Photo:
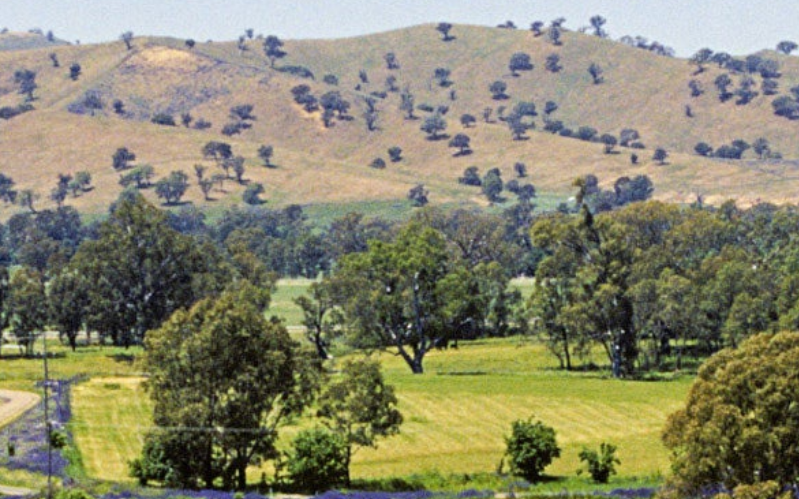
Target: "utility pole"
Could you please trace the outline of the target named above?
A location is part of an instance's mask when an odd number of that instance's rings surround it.
[[[51,438],[52,430],[49,415],[49,403],[48,398],[49,382],[48,359],[47,350],[46,335],[43,331],[43,354],[44,376],[44,413],[48,460],[47,475],[47,499],[52,499],[52,465]]]

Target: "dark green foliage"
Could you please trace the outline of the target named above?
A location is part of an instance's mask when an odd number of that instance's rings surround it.
[[[278,72],[290,74],[296,76],[313,80],[315,79],[313,72],[309,69],[303,66],[295,65],[286,65],[278,68],[273,68]]]
[[[764,95],[770,96],[778,93],[779,84],[775,79],[771,78],[764,78],[761,83],[761,89]]]
[[[602,442],[598,451],[592,450],[584,447],[579,454],[580,461],[585,463],[586,467],[594,482],[599,483],[607,483],[611,475],[617,474],[616,465],[622,464],[615,454],[617,447],[608,443]]]
[[[34,109],[32,105],[28,103],[13,107],[7,106],[0,107],[0,119],[8,120],[13,118],[26,112],[31,111]]]
[[[369,166],[372,168],[379,169],[383,169],[386,167],[386,163],[384,159],[383,159],[379,157],[377,158],[376,158],[371,162]]]
[[[33,353],[33,346],[36,339],[43,330],[47,319],[47,298],[45,292],[44,277],[38,270],[24,267],[13,273],[8,285],[8,296],[5,304],[9,319],[9,325],[19,345],[25,349],[25,355],[30,357]]]
[[[249,205],[259,205],[264,202],[258,197],[264,192],[264,187],[262,184],[253,182],[248,184],[242,196],[242,200]]]
[[[154,175],[154,168],[150,165],[142,165],[132,169],[130,172],[120,176],[119,184],[124,187],[127,187],[133,185],[138,189],[143,189],[151,186],[151,182],[150,181]]]
[[[51,53],[50,52],[49,57],[51,60],[53,67],[56,68],[60,67],[60,64],[56,53]]]
[[[16,198],[17,192],[14,188],[15,183],[12,178],[0,172],[0,199],[5,203],[14,203]]]
[[[592,62],[589,66],[588,70],[587,70],[591,77],[592,77],[592,81],[594,85],[598,85],[604,81],[603,71],[601,67],[597,64]]]
[[[258,148],[258,156],[263,162],[265,167],[272,167],[271,158],[273,157],[274,149],[271,145],[267,146],[263,145]]]
[[[603,27],[607,22],[607,20],[603,16],[599,15],[595,15],[590,18],[590,24],[594,31],[594,35],[601,38],[607,38],[608,34]]]
[[[207,159],[213,159],[219,164],[226,159],[232,158],[233,154],[231,146],[227,143],[215,141],[210,141],[203,146],[202,153],[203,157]]]
[[[433,77],[438,83],[442,87],[446,87],[451,86],[453,82],[449,78],[451,71],[447,68],[440,67],[435,69]]]
[[[346,484],[348,475],[347,464],[347,445],[344,439],[338,434],[322,428],[313,428],[300,431],[292,442],[292,451],[287,456],[287,470],[289,478],[298,491],[314,494],[333,489]]]
[[[511,472],[515,475],[520,476],[534,483],[539,481],[544,469],[556,458],[560,457],[560,449],[557,444],[555,430],[540,421],[533,421],[532,417],[527,420],[517,420],[512,423],[511,435],[505,438],[507,447],[506,454]]]
[[[792,120],[799,119],[799,103],[796,99],[786,95],[778,96],[772,103],[772,106],[776,115],[785,117]]]
[[[405,87],[400,95],[401,101],[399,107],[399,109],[405,113],[405,119],[415,119],[413,113],[415,100],[413,95],[410,91],[409,87]]]
[[[691,91],[691,97],[697,97],[701,96],[704,92],[703,86],[700,81],[693,79],[689,81],[688,86]]]
[[[736,105],[746,105],[760,94],[754,90],[755,80],[749,76],[744,76],[739,83],[739,88],[736,89],[734,93],[738,98],[736,101]]]
[[[729,91],[729,86],[732,85],[732,80],[728,74],[721,74],[715,78],[714,83],[718,91],[719,98],[721,102],[725,102],[731,98],[734,94]]]
[[[134,35],[132,31],[126,31],[121,34],[119,38],[125,45],[127,50],[131,50],[132,48],[132,41],[134,37]]]
[[[124,106],[124,102],[119,99],[115,99],[112,104],[114,111],[117,115],[124,115],[125,111]]]
[[[399,69],[400,65],[395,53],[393,52],[389,52],[384,55],[384,59],[386,63],[387,70],[392,70]]]
[[[641,138],[638,131],[634,129],[629,128],[625,128],[620,132],[619,137],[619,144],[624,147],[628,147],[631,146],[631,143]]]
[[[696,153],[701,156],[711,156],[713,153],[713,148],[708,144],[704,142],[698,142],[694,148]]]
[[[560,22],[553,21],[550,27],[547,31],[547,40],[551,43],[556,46],[562,45],[562,27]]]
[[[195,40],[191,39],[186,39],[184,43],[185,43],[186,47],[190,49],[190,50],[193,49],[196,44]]]
[[[477,121],[477,120],[473,115],[466,113],[468,114],[463,114],[460,119],[460,121],[464,128],[468,128],[474,125]]]
[[[668,156],[668,152],[663,148],[656,148],[653,155],[653,160],[657,161],[660,165],[664,165]]]
[[[160,112],[162,113],[157,113],[151,118],[151,122],[155,124],[167,126],[176,126],[176,122],[174,116],[168,113]]]
[[[759,334],[740,344],[739,348],[725,350],[710,358],[701,368],[688,396],[686,407],[670,416],[663,434],[664,443],[672,452],[672,476],[668,485],[684,497],[693,496],[710,487],[721,486],[729,490],[741,485],[749,485],[774,480],[779,488],[792,486],[799,475],[799,427],[795,407],[795,396],[799,371],[799,336],[794,333]]]
[[[34,101],[34,91],[39,87],[36,83],[36,72],[26,69],[20,69],[15,71],[14,76],[14,81],[18,86],[18,93],[26,96],[26,102]]]
[[[475,166],[470,166],[465,169],[462,177],[458,178],[458,182],[465,185],[476,186],[482,186],[482,181],[479,175],[478,168]]]
[[[325,74],[323,78],[323,82],[329,85],[333,86],[337,86],[339,82],[338,78],[335,75],[331,74]]]
[[[457,148],[458,150],[455,155],[460,156],[466,155],[471,153],[470,144],[470,139],[468,135],[462,133],[458,133],[451,139],[448,145],[452,148]]]
[[[604,154],[610,154],[613,152],[613,148],[617,145],[618,141],[616,137],[611,134],[603,134],[599,139],[604,145]]]
[[[595,128],[587,126],[581,126],[576,133],[576,137],[582,140],[587,141],[591,141],[597,136],[598,132]]]
[[[544,24],[542,21],[535,21],[531,23],[531,25],[530,30],[533,32],[535,37],[541,36],[543,33],[542,28],[543,30]]]
[[[523,178],[527,176],[527,168],[525,164],[521,162],[516,162],[513,167],[515,172],[519,178]]]
[[[447,129],[447,123],[441,114],[435,113],[425,119],[420,129],[428,134],[428,140],[438,140],[444,137],[440,133]]]
[[[254,106],[250,104],[245,104],[241,105],[236,105],[230,109],[230,117],[234,119],[243,121],[248,120],[255,120],[256,118],[252,113]]]

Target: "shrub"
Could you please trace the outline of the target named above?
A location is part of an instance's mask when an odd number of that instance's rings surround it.
[[[603,442],[600,446],[599,452],[585,448],[579,453],[580,461],[585,463],[592,478],[596,483],[607,483],[611,475],[616,474],[615,465],[621,464],[615,453],[617,449],[614,445]]]
[[[165,113],[158,113],[152,117],[151,122],[155,124],[163,125],[168,126],[176,126],[176,122],[174,118],[171,114]]]
[[[379,158],[375,158],[370,164],[370,167],[377,169],[383,169],[386,167],[386,163],[384,159],[377,157]]]
[[[555,430],[539,421],[533,421],[532,417],[527,420],[518,420],[512,423],[511,434],[506,440],[507,449],[505,454],[509,459],[510,468],[512,473],[520,476],[532,482],[537,482],[540,478],[543,471],[554,459],[560,456],[560,449],[557,445]]]
[[[248,205],[258,205],[264,203],[258,196],[264,192],[263,184],[258,183],[251,183],[247,185],[241,199]]]
[[[334,75],[330,74],[326,74],[323,78],[323,82],[329,85],[338,85],[339,82],[337,77]]]
[[[314,74],[307,68],[302,66],[296,65],[290,65],[288,66],[282,66],[278,68],[275,68],[277,71],[290,74],[296,76],[313,80],[315,79]]]

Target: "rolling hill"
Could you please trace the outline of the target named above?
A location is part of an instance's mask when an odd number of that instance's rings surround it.
[[[528,31],[457,25],[452,30],[453,40],[445,42],[432,24],[394,31],[349,39],[285,41],[285,56],[271,69],[260,39],[237,42],[204,42],[190,47],[180,39],[135,37],[131,51],[121,42],[91,45],[57,45],[0,51],[0,106],[16,107],[23,101],[13,77],[17,69],[36,71],[34,110],[0,122],[0,172],[14,179],[17,189],[32,189],[40,196],[36,207],[54,206],[48,197],[60,173],[91,172],[95,189],[65,203],[87,214],[102,213],[122,189],[110,161],[115,149],[125,146],[137,155],[136,163],[153,165],[156,179],[178,169],[189,175],[191,185],[183,200],[214,211],[240,202],[244,187],[230,179],[205,202],[194,177],[194,164],[205,164],[210,172],[221,172],[200,151],[209,140],[228,142],[246,161],[246,180],[264,184],[269,207],[289,204],[387,213],[409,210],[406,194],[415,184],[425,184],[432,204],[467,207],[488,205],[478,189],[457,183],[465,168],[476,165],[481,173],[499,167],[506,182],[514,177],[513,164],[522,161],[539,193],[539,205],[550,208],[570,197],[573,178],[593,172],[607,186],[620,176],[646,174],[654,181],[657,199],[691,203],[699,195],[712,204],[734,197],[742,203],[799,201],[799,122],[774,115],[772,101],[799,83],[799,59],[774,52],[757,54],[780,63],[777,95],[758,95],[747,105],[719,101],[713,79],[730,71],[711,64],[700,74],[685,60],[661,56],[613,41],[575,32],[566,32],[559,47]],[[408,89],[421,108],[446,106],[447,135],[466,133],[471,139],[472,154],[456,157],[445,139],[429,141],[419,127],[430,113],[416,109],[417,120],[407,120],[399,108],[401,91],[387,91],[386,78],[394,76],[396,89]],[[544,132],[543,108],[546,101],[558,103],[550,118],[575,131],[584,125],[618,137],[623,128],[637,129],[647,149],[616,148],[615,154],[604,154],[603,145]],[[304,83],[317,98],[334,89],[351,104],[348,118],[325,128],[319,111],[308,113],[293,100],[291,89]],[[750,143],[762,137],[785,159],[757,160],[750,149],[741,161],[699,157],[693,147],[701,140],[716,148],[740,138]],[[528,131],[526,140],[513,140],[507,124],[498,119],[522,100],[537,104],[536,129]],[[252,104],[255,120],[239,134],[230,137],[220,134],[233,105]],[[516,52],[528,53],[535,68],[513,77],[507,63]],[[273,145],[275,169],[262,167],[256,152],[261,145]],[[378,112],[377,130],[368,131],[363,115],[371,96]],[[184,112],[213,124],[206,129],[179,126]],[[508,99],[495,100],[488,88],[494,80],[506,83]],[[149,119],[159,112],[175,116],[178,126],[153,125]],[[670,154],[665,166],[650,159],[656,146],[665,148]],[[604,81],[595,85],[587,70],[593,62],[602,68]],[[550,54],[558,54],[562,68],[557,73],[544,69]],[[438,67],[448,69],[450,84],[442,87],[433,74]],[[388,161],[387,148],[401,146],[404,158],[396,163]],[[691,98],[688,81],[698,79],[706,91]],[[103,109],[86,108],[86,95],[101,97]],[[400,68],[388,70],[384,56],[393,51]],[[478,121],[467,129],[460,124],[460,117],[468,112]],[[75,62],[81,66],[81,76],[73,82],[68,67]],[[22,209],[0,204],[0,219]],[[385,170],[368,167],[379,156],[388,162]],[[731,74],[733,90],[747,74]],[[312,72],[313,79],[294,75],[300,67]],[[111,107],[116,99],[125,105],[121,115]],[[485,108],[493,110],[490,123],[482,118]],[[49,54],[56,54],[61,66],[54,68]],[[638,165],[629,160],[632,153],[639,155]],[[762,77],[753,75],[758,92]],[[333,74],[338,84],[324,83]]]

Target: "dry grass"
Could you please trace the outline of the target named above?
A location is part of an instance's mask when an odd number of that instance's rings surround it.
[[[527,163],[531,181],[543,196],[567,199],[575,176],[594,173],[607,183],[622,175],[648,174],[655,182],[657,198],[690,203],[700,194],[713,203],[735,196],[747,204],[758,200],[797,201],[797,166],[791,162],[773,163],[719,162],[695,157],[692,147],[701,140],[716,146],[741,138],[751,142],[762,135],[788,158],[799,157],[798,123],[773,116],[769,98],[760,96],[748,106],[718,103],[712,82],[720,71],[713,67],[697,77],[708,91],[699,98],[690,99],[687,87],[693,68],[683,60],[666,58],[586,35],[567,33],[562,47],[554,47],[529,32],[456,25],[455,40],[444,44],[432,24],[370,36],[330,41],[287,41],[288,56],[278,64],[306,66],[316,74],[315,82],[270,70],[258,41],[249,42],[249,50],[240,54],[233,43],[200,43],[191,51],[175,39],[135,39],[133,51],[126,51],[121,41],[102,45],[69,46],[0,53],[0,106],[20,103],[13,80],[13,70],[23,67],[37,71],[37,110],[4,123],[0,146],[0,169],[22,188],[34,188],[41,196],[38,207],[52,206],[46,198],[59,173],[89,170],[94,175],[95,190],[67,203],[86,213],[100,213],[119,194],[118,174],[111,169],[110,156],[121,145],[136,152],[139,164],[153,164],[158,177],[183,169],[194,182],[193,165],[199,163],[216,168],[200,156],[201,147],[210,140],[226,140],[247,160],[247,180],[264,183],[270,206],[284,206],[291,203],[346,205],[367,202],[403,202],[408,189],[421,181],[428,187],[433,204],[485,206],[479,191],[456,183],[465,168],[474,165],[482,172],[497,166],[509,181],[515,161]],[[548,99],[560,105],[554,116],[573,129],[585,124],[615,135],[628,126],[639,130],[649,150],[638,152],[642,164],[631,166],[628,151],[605,156],[601,146],[531,131],[529,140],[513,142],[503,122],[484,123],[481,117],[484,108],[512,107],[519,100],[533,100],[541,110]],[[418,104],[449,105],[447,134],[461,132],[459,117],[466,112],[479,118],[476,126],[465,131],[472,139],[473,155],[454,158],[446,140],[430,142],[419,129],[421,122],[402,119],[397,92],[376,103],[380,112],[379,131],[368,132],[363,122],[364,96],[383,89],[388,75],[396,76],[400,87],[409,86]],[[314,95],[337,89],[351,102],[353,121],[339,121],[329,130],[321,126],[318,114],[308,115],[291,101],[290,89],[301,82],[311,85]],[[184,112],[212,121],[214,127],[207,132],[149,124],[144,117],[161,111]],[[218,134],[231,106],[252,103],[257,117],[252,128],[231,139]],[[185,201],[214,208],[240,203],[243,187],[231,181],[207,203],[193,184]],[[71,116],[65,108],[89,90],[99,90],[107,102],[105,116]],[[796,58],[767,53],[782,63],[782,91],[799,83],[799,63]],[[536,69],[513,78],[506,65],[511,54],[520,51],[530,53]],[[379,172],[366,166],[393,146],[401,146],[405,159]],[[256,152],[261,143],[274,145],[276,169],[260,168]],[[509,101],[493,101],[487,87],[497,78],[508,83]],[[453,86],[442,89],[431,77],[436,67],[450,68]],[[109,110],[114,97],[123,100],[135,119],[123,120]],[[656,146],[664,146],[672,153],[667,166],[658,166],[649,159]],[[592,61],[604,68],[605,83],[593,86],[586,70]],[[543,69],[548,54],[558,53],[564,69],[555,75]],[[80,62],[84,73],[76,83],[68,78],[67,60]],[[402,68],[392,71],[385,69],[384,53],[395,52]],[[337,88],[320,82],[328,72],[339,77]],[[366,70],[370,81],[356,91],[359,70]],[[53,68],[47,55],[54,51],[62,61],[62,68]],[[7,218],[16,208],[0,206],[0,218]],[[691,104],[695,118],[685,117],[684,105]]]

